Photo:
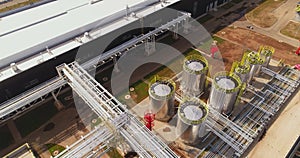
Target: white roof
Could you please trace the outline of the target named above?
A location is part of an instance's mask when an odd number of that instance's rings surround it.
[[[21,59],[28,56],[33,55],[32,53],[45,50],[47,46],[51,47],[58,43],[62,42],[67,39],[72,38],[83,31],[87,31],[98,25],[104,18],[126,9],[126,6],[131,7],[146,1],[142,0],[104,0],[90,5],[89,0],[59,0],[30,9],[5,17],[1,18],[0,23],[0,67],[8,65],[15,60]],[[111,17],[108,19],[112,19],[115,17]]]
[[[105,0],[92,4],[90,4],[88,0],[58,0],[53,2],[46,4],[5,17],[0,18],[0,82],[13,76],[18,74],[19,72],[24,71],[58,56],[91,40],[92,40],[140,19],[132,17],[124,18],[126,13],[127,5],[132,12],[136,8],[142,9],[134,13],[145,16],[157,11],[179,1],[180,0],[169,0],[167,4],[154,3],[160,0]],[[22,71],[15,72],[7,65],[16,62],[17,68]],[[88,32],[93,39],[87,39],[84,36],[84,32]],[[101,26],[101,22],[105,22],[105,26]],[[49,49],[46,51],[47,45]],[[74,38],[81,40],[81,42]],[[84,30],[88,28],[90,30]]]

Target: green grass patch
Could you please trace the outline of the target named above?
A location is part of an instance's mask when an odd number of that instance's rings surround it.
[[[175,68],[173,67],[179,64],[173,64],[171,65],[166,66],[168,67],[164,66],[161,66],[161,69],[158,71],[154,71],[154,74],[153,76],[148,77],[148,79],[151,79],[155,76],[154,75],[158,75],[160,77],[165,77],[170,78],[174,76],[175,75],[175,71],[174,73],[170,68],[172,67]]]
[[[209,14],[206,14],[206,15],[198,19],[197,21],[202,24],[208,21],[213,18],[214,18],[214,16]]]
[[[183,56],[187,56],[185,57],[192,55],[197,55],[198,54],[199,56],[199,52],[191,48],[187,50],[183,53],[185,55]],[[182,67],[182,64],[181,65]]]
[[[232,2],[237,4],[245,0],[232,0]]]
[[[134,104],[140,102],[149,96],[148,91],[149,86],[148,84],[153,78],[156,75],[163,77],[171,78],[175,76],[176,74],[177,73],[182,71],[182,64],[184,59],[183,58],[179,56],[180,57],[175,58],[170,61],[165,65],[162,65],[158,68],[151,72],[146,76],[145,75],[144,80],[140,80],[129,87],[134,87],[134,91],[129,93],[132,99],[136,103],[129,102],[132,100],[126,100],[125,97],[128,93],[129,92],[124,92],[117,96],[117,97],[122,103],[126,103],[129,106],[134,106]],[[199,54],[199,52],[191,48],[182,53],[185,56],[196,54],[200,55]],[[209,43],[211,43],[211,39]],[[204,44],[202,45],[206,45],[208,44]]]
[[[112,148],[106,153],[108,154],[110,158],[123,158],[123,156],[119,153],[117,149],[113,148]]]
[[[225,40],[217,36],[213,36],[213,38],[216,42],[217,40],[217,44],[222,44]]]
[[[46,144],[46,145],[48,149],[48,150],[52,156],[56,156],[56,155],[66,149],[64,148],[66,147],[60,146],[62,145],[55,144],[49,143],[51,144]]]
[[[144,99],[148,97],[148,87],[149,87],[147,83],[142,80],[140,80],[131,85],[129,86],[134,88],[134,91],[130,92],[124,90],[115,96],[121,103],[125,104],[130,107],[129,108],[134,106],[138,103],[139,103],[144,100]],[[127,95],[130,95],[131,98],[127,99],[125,99],[126,94]]]
[[[285,27],[281,30],[280,31],[282,34],[292,38],[298,39],[296,40],[300,39],[300,23],[298,23],[290,21]]]
[[[7,125],[4,125],[0,127],[0,134],[1,138],[0,145],[0,150],[2,150],[6,148],[15,142],[14,141],[12,134],[11,134],[9,129]]]
[[[33,110],[30,111],[26,114],[16,119],[15,122],[16,126],[20,133],[22,137],[24,137],[40,127],[52,118],[58,111],[54,105],[54,101],[52,100],[51,100],[38,107]]]
[[[29,4],[35,3],[40,1],[42,0],[30,0],[23,2],[19,3],[9,6],[8,6],[4,8],[0,9],[0,13],[12,10],[23,7],[24,6],[31,5]]]
[[[278,1],[272,0],[266,0],[257,7],[246,15],[247,18],[252,22],[261,27],[265,28],[270,27],[276,23],[277,19],[277,18],[272,12],[279,7],[280,7],[281,4],[287,0],[276,0]]]
[[[225,10],[229,9],[234,6],[234,4],[230,2],[226,4],[221,7],[223,9],[227,9]]]
[[[134,83],[131,87],[134,87],[134,91],[132,92],[130,92],[133,99],[136,103],[138,103],[142,101],[143,100],[148,97],[148,91],[149,85],[143,81],[141,80],[137,81],[139,82]]]
[[[200,45],[196,47],[206,52],[210,52],[210,50],[212,43],[214,40],[212,37],[210,40],[206,41]]]
[[[92,116],[91,123],[91,128],[93,129],[101,123],[102,123],[102,120],[95,115],[94,116],[93,118]]]

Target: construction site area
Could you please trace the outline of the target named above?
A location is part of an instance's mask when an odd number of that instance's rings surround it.
[[[240,0],[231,0],[195,19],[188,12],[179,12],[169,21],[160,20],[159,25],[148,32],[143,28],[141,34],[88,60],[77,60],[55,66],[56,76],[50,80],[36,87],[0,104],[0,131],[2,143],[0,141],[0,156],[7,158],[14,157],[66,157],[70,158],[79,157],[129,158],[134,157],[156,158],[195,157],[199,158],[278,157],[285,157],[289,154],[300,157],[300,147],[296,147],[294,151],[290,151],[300,133],[300,91],[300,58],[299,54],[300,48],[299,36],[300,24],[294,9],[298,1],[293,0],[263,1],[258,0],[251,2]],[[88,43],[97,37],[102,30],[97,28],[77,37],[72,42],[92,44]],[[126,18],[122,18],[126,23],[135,18],[135,14],[126,12]],[[161,2],[152,4],[159,9],[172,4]],[[153,11],[145,6],[146,10],[135,11],[151,15]],[[14,64],[9,66],[17,75],[20,68]],[[46,51],[51,55],[55,50],[47,47]],[[0,77],[5,77],[5,72],[1,72]],[[195,43],[192,39],[198,39]]]

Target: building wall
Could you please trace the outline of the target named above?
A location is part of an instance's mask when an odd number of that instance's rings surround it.
[[[191,13],[193,18],[195,18],[209,12],[213,10],[213,8],[217,7],[230,1],[231,0],[183,0],[179,2],[172,6],[170,7],[172,8],[180,10]]]
[[[69,51],[62,55],[61,55],[54,59],[48,61],[30,69],[20,73],[19,74],[4,81],[0,82],[0,104],[5,101],[22,93],[56,76],[58,76],[55,67],[63,63],[69,63],[75,60],[76,54],[79,48],[74,49]],[[204,14],[212,8],[210,7],[214,7],[216,0],[183,0],[169,7],[179,10],[192,13],[192,17],[197,17]],[[141,30],[132,30],[127,32],[115,40],[110,44],[109,48],[102,48],[108,50],[130,39],[135,35],[141,34]],[[161,19],[154,19],[150,17],[145,23],[153,24],[157,22],[162,23],[166,21],[172,17],[161,17]],[[93,44],[100,41],[108,41],[104,39],[112,36],[108,35],[106,37],[102,37],[98,39],[88,43],[80,47],[85,47]],[[219,6],[228,0],[219,0]],[[92,51],[96,52],[99,52],[99,48]],[[93,52],[87,55],[89,56],[93,56]],[[151,30],[151,28],[147,28],[149,29],[144,29],[144,31]],[[116,30],[115,33],[117,33],[123,30]],[[142,25],[139,23],[137,24],[131,24],[134,25]],[[158,12],[153,14],[159,14]],[[133,27],[132,25],[127,27]]]

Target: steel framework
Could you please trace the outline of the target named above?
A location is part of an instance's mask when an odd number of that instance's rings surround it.
[[[75,62],[68,65],[64,64],[57,67],[58,72],[60,77],[67,81],[70,86],[104,122],[104,127],[100,127],[101,130],[97,129],[93,131],[88,135],[86,140],[80,142],[77,142],[69,148],[62,154],[56,157],[66,157],[83,156],[89,153],[96,154],[96,149],[103,149],[107,146],[106,142],[113,138],[114,134],[112,133],[120,133],[135,151],[142,157],[155,157],[162,158],[169,157],[171,158],[178,157],[164,142],[150,131],[126,109],[126,106],[122,104],[91,76],[77,63]]]
[[[285,67],[278,73],[264,67],[263,66],[262,71],[273,77],[270,81],[266,83],[263,89],[259,90],[249,84],[246,90],[254,94],[254,97],[251,98],[237,116],[232,116],[230,119],[214,110],[213,108],[209,108],[209,114],[206,122],[208,127],[211,131],[207,137],[211,138],[208,144],[198,155],[206,158],[221,157],[240,157],[248,149],[251,144],[256,142],[262,132],[268,125],[273,116],[284,106],[287,100],[297,89],[300,84],[300,73],[297,71],[288,67]],[[182,93],[179,89],[176,93],[175,98],[181,103]],[[180,81],[182,78],[178,77]],[[211,152],[204,152],[209,151]]]
[[[286,67],[284,67],[279,73],[263,68],[263,72],[267,71],[274,77],[267,83],[266,83],[263,89],[259,91],[250,86],[246,89],[255,95],[244,107],[239,114],[231,119],[233,123],[246,131],[251,134],[252,141],[245,140],[241,139],[237,139],[238,144],[249,144],[244,147],[246,147],[255,142],[259,139],[260,134],[268,127],[270,121],[279,110],[284,107],[286,101],[295,91],[299,87],[300,73],[293,69]],[[212,151],[203,154],[205,158],[210,158],[218,156],[225,157],[240,157],[243,153],[233,148],[232,144],[229,144],[227,140],[221,137],[214,132],[216,135],[206,149]],[[232,138],[238,138],[233,135]]]

